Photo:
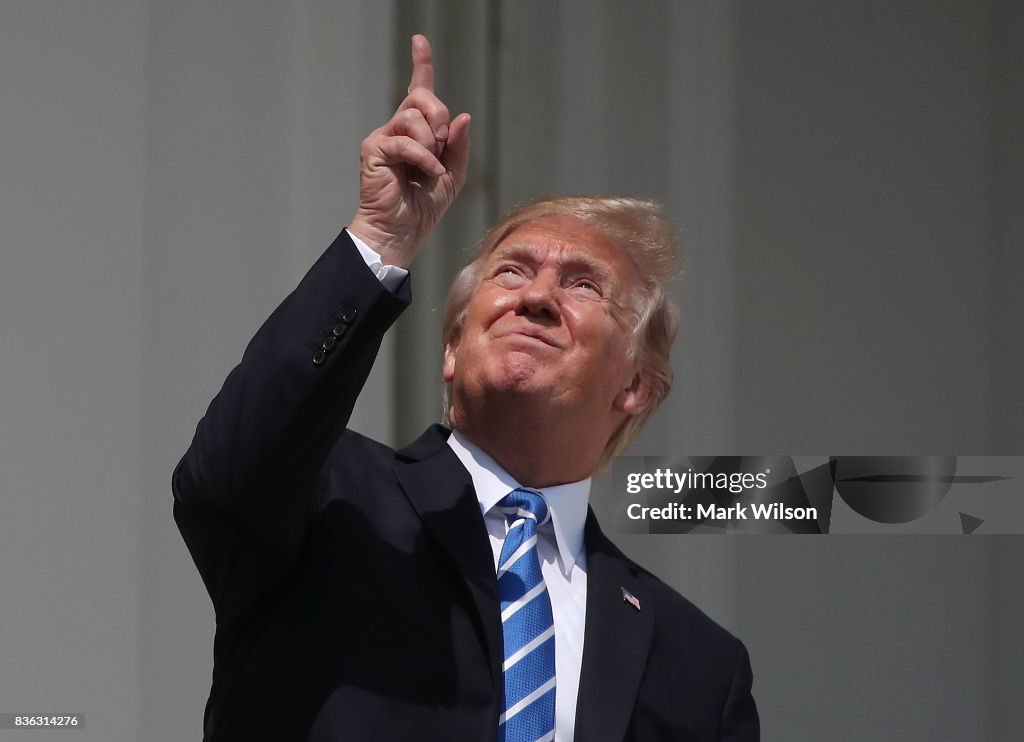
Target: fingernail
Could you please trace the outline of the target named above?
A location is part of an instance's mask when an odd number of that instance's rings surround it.
[[[438,163],[434,169],[434,174],[438,177],[442,175],[446,172],[446,168],[442,164]]]
[[[435,138],[442,141],[447,140],[449,132],[449,128],[447,124],[443,124],[436,130],[435,134]]]

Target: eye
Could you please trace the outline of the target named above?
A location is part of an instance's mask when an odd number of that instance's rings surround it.
[[[601,285],[596,281],[590,278],[583,277],[574,280],[570,287],[575,292],[581,295],[591,298],[601,297],[603,294]]]
[[[525,278],[524,270],[519,266],[513,263],[504,263],[497,266],[492,274],[492,279],[497,285],[508,288],[512,288],[522,283]]]

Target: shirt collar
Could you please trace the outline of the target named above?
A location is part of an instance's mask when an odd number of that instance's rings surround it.
[[[569,575],[583,547],[585,523],[592,479],[587,478],[579,481],[545,488],[531,488],[542,493],[551,513],[551,517],[564,575]],[[486,515],[498,502],[513,490],[523,486],[510,475],[489,455],[454,430],[448,439],[448,444],[470,474],[476,491],[482,514]]]

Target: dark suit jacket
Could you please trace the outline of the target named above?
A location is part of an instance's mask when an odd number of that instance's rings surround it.
[[[436,425],[406,449],[397,452],[345,428],[385,331],[410,300],[408,280],[397,297],[381,287],[343,233],[261,328],[211,404],[173,478],[175,519],[213,600],[217,619],[212,687],[204,722],[206,742],[314,740],[495,740],[503,690],[500,609],[493,559],[471,479],[446,443],[447,430]],[[588,578],[585,643],[576,720],[576,740],[757,740],[759,733],[748,656],[741,643],[655,577],[629,560],[603,535],[591,511],[585,532]],[[640,600],[640,610],[623,600],[623,586]]]

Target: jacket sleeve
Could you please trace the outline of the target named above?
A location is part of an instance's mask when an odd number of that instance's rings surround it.
[[[408,277],[396,296],[383,287],[364,262],[345,231],[316,262],[296,288],[260,327],[197,426],[193,441],[173,473],[174,517],[213,601],[219,624],[231,614],[244,613],[287,577],[315,513],[316,482],[327,457],[345,429],[357,397],[368,376],[385,333],[411,299]]]
[[[736,656],[730,689],[722,714],[719,738],[722,742],[758,742],[760,738],[759,716],[752,693],[752,672],[748,653],[743,643],[736,639]]]

